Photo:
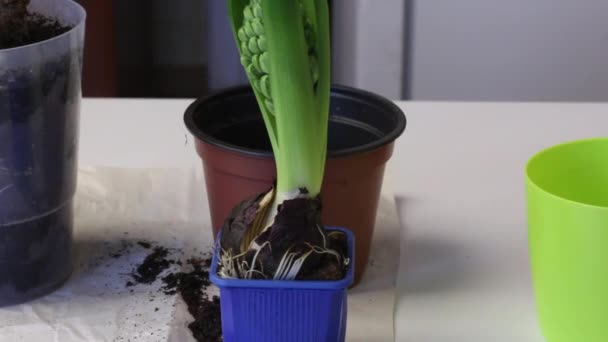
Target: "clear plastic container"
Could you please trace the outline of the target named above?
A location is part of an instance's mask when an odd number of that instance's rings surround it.
[[[76,187],[78,140],[78,129],[81,93],[81,77],[86,13],[81,6],[70,0],[31,0],[29,11],[56,19],[62,24],[71,27],[68,32],[41,42],[9,49],[0,50],[0,306],[22,302],[45,294],[61,285],[68,277],[71,271],[72,223],[72,201]]]

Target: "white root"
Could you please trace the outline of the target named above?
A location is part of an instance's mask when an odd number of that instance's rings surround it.
[[[220,266],[218,271],[218,275],[223,278],[233,279],[238,278],[238,275],[234,260],[236,259],[231,256],[231,251],[227,251],[221,248],[220,258],[219,262]]]
[[[317,227],[320,234],[323,240],[323,247],[325,248],[327,247],[327,243],[325,235],[320,225],[317,224]]]
[[[285,280],[294,280],[297,276],[305,261],[312,252],[313,251],[309,251],[296,260],[288,271],[286,277],[285,275]]]
[[[338,262],[346,266],[350,263],[350,259],[344,257],[336,251],[325,247],[316,246],[306,243],[310,250],[298,257],[298,253],[292,251],[291,247],[286,251],[281,259],[272,279],[277,280],[292,280],[296,279],[306,260],[312,253],[321,254],[329,254],[335,256]],[[217,273],[223,278],[237,279],[241,275],[246,279],[251,279],[254,274],[258,274],[267,279],[269,278],[263,271],[255,269],[257,259],[263,248],[267,247],[271,249],[271,245],[268,240],[257,250],[252,260],[251,266],[246,260],[239,261],[239,259],[247,253],[242,253],[233,257],[231,251],[222,250],[220,261],[220,269]]]
[[[307,244],[311,249],[314,252],[318,254],[329,254],[334,255],[337,259],[339,262],[342,258],[342,256],[336,251],[331,249],[325,248],[323,248],[319,246],[314,246],[310,244],[307,243]]]
[[[283,275],[291,266],[292,261],[296,254],[294,253],[290,253],[291,247],[285,252],[273,277],[273,279],[278,280],[283,279]]]
[[[255,273],[259,273],[265,276],[262,271],[258,271],[254,269],[255,267],[256,261],[259,255],[263,248],[267,246],[270,248],[270,242],[266,241],[256,252],[253,258],[251,267],[250,268],[245,274],[245,278],[247,279],[251,279],[251,274],[255,272]]]

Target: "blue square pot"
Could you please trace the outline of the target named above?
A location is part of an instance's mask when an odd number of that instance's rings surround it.
[[[341,228],[329,228],[329,230],[338,230],[347,234],[349,266],[345,278],[338,281],[288,281],[225,279],[217,276],[219,257],[219,248],[214,252],[210,279],[220,290],[221,313],[223,337],[225,342],[286,342],[336,342],[345,340],[347,317],[347,289],[352,284],[354,275],[354,237],[351,231]]]

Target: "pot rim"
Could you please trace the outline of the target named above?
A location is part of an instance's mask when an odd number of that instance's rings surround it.
[[[394,142],[405,130],[407,121],[404,113],[395,103],[377,94],[360,89],[342,85],[333,84],[331,88],[331,98],[335,97],[358,98],[382,108],[393,115],[397,121],[395,126],[391,131],[380,138],[369,143],[353,147],[335,150],[328,150],[327,154],[329,158],[349,156],[374,150]],[[198,108],[204,103],[216,100],[223,97],[229,98],[232,96],[251,92],[251,87],[247,85],[231,87],[221,90],[196,100],[188,106],[184,115],[184,121],[186,126],[192,135],[197,139],[214,146],[237,153],[255,157],[273,158],[273,154],[271,150],[263,150],[243,147],[220,140],[205,132],[198,127],[194,119],[195,114]]]
[[[325,227],[330,231],[339,231],[345,233],[347,238],[347,251],[349,262],[344,278],[334,281],[325,280],[321,281],[307,280],[256,280],[234,279],[225,279],[217,275],[218,259],[221,248],[219,249],[220,233],[217,238],[217,245],[213,253],[212,265],[209,274],[211,282],[220,288],[241,288],[277,290],[284,289],[323,290],[342,290],[348,288],[354,282],[355,258],[355,240],[354,233],[346,228],[338,227]]]
[[[73,0],[64,0],[65,4],[70,6],[74,6],[80,14],[78,22],[72,27],[67,31],[59,35],[37,42],[5,49],[0,49],[0,53],[11,53],[19,51],[19,50],[31,48],[37,46],[51,43],[62,38],[71,34],[76,30],[80,29],[80,27],[85,25],[87,15],[86,11],[80,4]]]

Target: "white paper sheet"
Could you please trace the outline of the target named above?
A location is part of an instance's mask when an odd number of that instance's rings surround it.
[[[75,270],[68,282],[59,290],[52,294],[28,304],[0,309],[0,341],[55,341],[60,342],[97,341],[193,341],[186,325],[192,320],[178,295],[166,295],[159,291],[162,283],[125,287],[134,266],[140,263],[150,251],[135,244],[143,239],[182,251],[173,253],[182,259],[202,251],[210,251],[212,241],[202,172],[197,169],[128,169],[84,167],[79,171],[79,184],[76,203],[75,240]],[[369,267],[361,284],[349,292],[349,314],[347,341],[393,341],[394,288],[399,259],[400,228],[394,199],[387,186],[383,189]],[[125,243],[133,244],[128,253],[121,251]],[[114,257],[107,257],[112,253],[121,254]]]

